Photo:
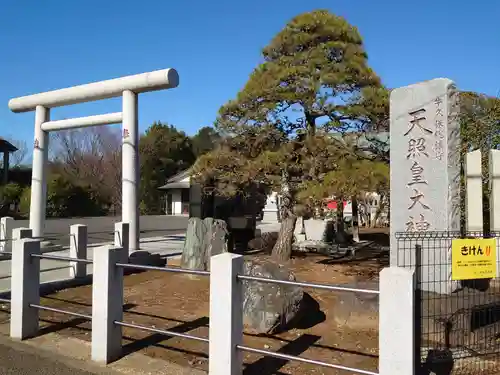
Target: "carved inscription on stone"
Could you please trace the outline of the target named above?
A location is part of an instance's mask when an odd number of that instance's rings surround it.
[[[443,100],[439,96],[434,100],[435,110],[435,116],[434,120],[435,128],[435,134],[434,132],[435,137],[433,149],[435,158],[438,160],[442,160],[444,153],[444,141],[445,137],[444,132],[444,127]]]
[[[428,185],[428,181],[425,177],[425,170],[422,161],[430,156],[427,147],[428,137],[433,135],[433,132],[428,125],[427,117],[425,108],[421,108],[408,113],[408,128],[404,135],[408,140],[406,159],[411,161],[410,169],[411,175],[410,181],[407,181],[407,185],[412,191],[409,197],[408,212],[408,218],[406,224],[406,231],[413,232],[427,231],[431,225],[426,219],[426,213],[431,210],[430,206],[425,200],[425,189]]]
[[[430,224],[427,220],[426,222],[424,215],[420,214],[418,218],[416,220],[413,216],[409,216],[409,218],[405,225],[406,225],[406,231],[409,232],[419,232],[426,231],[430,228]]]
[[[423,184],[427,185],[428,181],[425,179],[423,177],[424,168],[421,166],[417,160],[413,160],[413,163],[410,169],[411,171],[411,180],[412,181],[408,182],[408,186],[410,186],[418,184]]]

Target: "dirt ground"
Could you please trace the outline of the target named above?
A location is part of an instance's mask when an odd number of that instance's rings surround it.
[[[361,369],[377,372],[378,354],[378,317],[376,312],[369,312],[353,315],[348,311],[351,307],[342,305],[339,293],[315,290],[306,290],[319,304],[322,314],[308,317],[301,326],[277,335],[254,335],[246,332],[243,345]],[[140,325],[190,334],[204,337],[208,337],[209,309],[209,280],[205,277],[191,277],[180,274],[161,272],[144,272],[126,276],[125,281],[124,321]],[[304,257],[294,257],[290,262],[290,268],[295,273],[297,280],[333,284],[351,284],[366,281],[377,281],[379,271],[388,263],[388,255],[374,249],[362,251],[352,260],[332,260],[325,256],[311,255]],[[158,357],[181,365],[208,370],[208,344],[191,340],[165,336],[134,329],[124,328],[124,354],[138,351],[152,357]],[[329,368],[259,356],[254,354],[244,353],[245,374],[269,375],[274,374],[346,374],[347,372]],[[46,296],[41,300],[42,305],[83,313],[91,314],[92,291],[90,285],[61,291]],[[45,311],[41,311],[42,328],[41,334],[52,331],[90,341],[90,323],[82,319]],[[374,240],[383,245],[388,245],[388,235],[386,230],[370,231],[365,230],[361,237]],[[252,255],[250,259],[257,257],[264,260],[267,255]],[[7,312],[1,312],[0,319],[8,319]]]

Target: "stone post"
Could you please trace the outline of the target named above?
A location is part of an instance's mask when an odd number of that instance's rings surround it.
[[[241,281],[237,280],[237,275],[243,274],[243,256],[230,253],[224,253],[211,257],[210,267],[210,297],[209,354],[209,374],[226,375],[242,375],[242,352],[235,347],[241,345],[243,336],[243,289]]]
[[[10,337],[17,339],[24,339],[35,336],[38,332],[39,326],[39,313],[38,309],[30,306],[32,304],[40,304],[40,298],[39,292],[40,284],[40,258],[32,257],[33,254],[40,254],[40,242],[36,240],[23,238],[15,240],[14,243],[11,264],[11,310]]]
[[[476,150],[466,154],[465,170],[466,180],[466,203],[465,207],[466,211],[466,230],[469,232],[481,232],[476,234],[481,237],[483,230],[483,207],[482,203],[483,199],[482,173],[481,156],[481,150]]]
[[[12,239],[13,243],[17,240],[31,238],[32,236],[32,230],[29,228],[14,228],[12,232]]]
[[[87,226],[79,224],[75,224],[70,226],[70,257],[80,259],[87,259]],[[70,262],[70,278],[79,278],[87,276],[87,264],[82,262]]]
[[[114,230],[114,246],[117,247],[121,247],[125,249],[126,249],[128,253],[130,251],[129,244],[129,224],[124,222],[117,222],[119,223],[115,223]]]
[[[0,220],[0,252],[4,252],[8,253],[12,252],[12,247],[13,231],[15,224],[14,218],[9,217],[2,217]]]
[[[93,275],[92,318],[92,332],[91,355],[92,360],[98,362],[106,364],[118,359],[122,353],[122,328],[113,322],[123,320],[123,300],[124,296],[123,287],[123,268],[116,266],[116,263],[126,263],[128,258],[128,251],[123,248],[119,248],[108,245],[96,249],[94,252]]]
[[[391,239],[390,266],[415,267],[415,244],[412,239],[405,237],[398,242],[396,233],[403,232],[453,231],[460,231],[460,137],[458,119],[458,93],[452,81],[444,77],[392,90],[390,100],[390,189],[391,205],[390,220]],[[421,259],[424,269],[422,283],[423,289],[440,293],[448,293],[456,289],[457,284],[451,280],[451,239],[447,240],[430,238],[423,240]]]
[[[380,272],[379,319],[379,375],[411,375],[415,373],[415,328],[415,277],[413,270],[396,267],[387,267]]]

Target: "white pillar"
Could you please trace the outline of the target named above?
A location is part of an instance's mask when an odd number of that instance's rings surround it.
[[[32,169],[31,200],[30,201],[30,228],[32,229],[34,237],[42,237],[44,232],[45,219],[46,213],[46,198],[48,151],[49,143],[49,134],[41,129],[41,124],[50,120],[50,110],[42,106],[37,106],[35,114],[35,130]]]
[[[115,222],[114,231],[114,246],[117,247],[125,249],[128,254],[131,250],[130,251],[129,240],[129,227],[130,227],[128,223],[120,222],[116,223]]]
[[[481,150],[475,150],[466,154],[465,172],[466,178],[466,231],[483,232],[483,206],[482,202],[483,198],[482,185],[482,177],[481,154]]]
[[[490,231],[498,233],[493,233],[496,237],[500,231],[500,150],[490,150],[489,161],[489,173],[490,195]],[[500,249],[497,245],[497,259],[500,259]],[[500,267],[497,267],[497,281],[500,276]]]
[[[107,245],[99,248],[94,251],[94,260],[92,294],[92,332],[91,355],[92,360],[106,364],[119,358],[122,353],[122,328],[113,322],[123,320],[123,267],[116,267],[116,263],[126,263],[128,258],[128,252],[124,249]]]
[[[243,273],[243,256],[230,253],[224,253],[210,257],[210,296],[209,353],[209,374],[220,375],[242,375],[242,352],[235,347],[242,344],[243,332],[243,289],[242,282],[236,278]]]
[[[415,352],[414,348],[415,342],[415,332],[414,328],[415,310],[415,273],[410,269],[399,267],[389,267],[383,269],[380,273],[380,277],[379,288],[380,292],[379,299],[379,375],[411,375],[415,373]]]
[[[500,150],[490,150],[489,178],[490,188],[490,227],[491,231],[500,232]]]
[[[122,124],[123,130],[122,157],[122,221],[129,224],[129,245],[131,251],[139,249],[139,205],[138,198],[139,176],[138,141],[139,141],[138,122],[138,99],[137,94],[129,90],[123,91],[123,120]]]
[[[12,247],[13,231],[15,223],[14,219],[10,217],[2,217],[0,220],[0,251],[3,252],[8,252],[8,253],[12,252]]]
[[[10,337],[18,339],[24,339],[35,336],[38,332],[39,326],[39,313],[38,309],[30,306],[32,304],[40,304],[40,298],[39,292],[40,284],[40,258],[31,257],[34,254],[40,254],[40,241],[29,239],[19,239],[14,242],[12,258],[11,285],[11,310]]]
[[[79,224],[75,224],[70,226],[70,257],[77,259],[87,259],[87,226]],[[87,264],[82,262],[71,261],[69,270],[70,272],[70,278],[79,278],[87,276]]]

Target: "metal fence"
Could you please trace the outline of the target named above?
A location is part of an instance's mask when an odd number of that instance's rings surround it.
[[[243,256],[229,253],[225,253],[211,257],[211,272],[168,267],[128,263],[133,260],[123,240],[128,228],[126,223],[117,223],[115,232],[115,244],[103,246],[93,253],[93,259],[87,259],[87,235],[85,226],[72,227],[70,256],[42,253],[40,246],[41,238],[31,238],[31,230],[22,228],[16,229],[13,242],[12,265],[16,270],[12,277],[11,300],[0,298],[0,302],[11,303],[11,336],[19,339],[28,338],[38,333],[39,325],[38,309],[84,318],[92,322],[92,333],[91,358],[96,361],[108,363],[122,356],[122,327],[137,329],[158,334],[209,343],[209,358],[210,374],[241,374],[243,366],[239,353],[248,352],[289,361],[296,361],[357,374],[374,375],[397,375],[410,373],[413,366],[412,354],[414,341],[411,317],[414,310],[414,281],[413,272],[398,268],[382,270],[380,277],[380,290],[363,289],[345,286],[273,279],[246,275],[243,270]],[[379,343],[379,372],[345,366],[251,347],[243,345],[243,284],[252,282],[268,283],[343,292],[366,293],[379,296],[380,305],[379,318],[380,322]],[[123,275],[125,270],[157,271],[190,274],[210,277],[210,311],[209,338],[146,326],[124,321],[123,307],[124,295]],[[42,259],[69,263],[74,266],[84,266],[75,268],[74,277],[86,275],[86,267],[91,264],[93,268],[92,294],[93,298],[92,311],[75,312],[40,304],[40,263]],[[393,315],[397,309],[400,315]]]
[[[339,285],[320,284],[316,283],[282,280],[259,277],[239,274],[237,277],[239,280],[284,285],[297,286],[307,288],[331,291],[337,291],[372,294],[379,294],[379,290],[363,289],[347,287]],[[270,351],[261,349],[253,348],[241,345],[236,346],[240,350],[276,358],[291,361],[296,361],[334,369],[347,371],[352,373],[368,375],[379,375],[378,373],[366,370],[339,365],[311,359],[285,354]]]
[[[500,356],[500,286],[498,279],[452,280],[452,243],[454,239],[483,237],[481,232],[462,232],[402,232],[396,234],[397,248],[397,266],[414,269],[416,276],[415,330],[416,344],[415,361],[417,365],[417,373],[456,374],[489,374],[498,371]],[[500,233],[493,232],[489,237],[500,239]],[[497,241],[497,253],[500,241]]]
[[[128,269],[151,271],[156,271],[178,273],[195,275],[202,276],[211,276],[209,271],[196,270],[192,270],[180,268],[166,267],[160,267],[154,266],[133,264],[127,263],[116,263],[116,266],[121,268]],[[208,343],[209,339],[208,338],[200,337],[184,333],[180,333],[169,330],[161,330],[156,328],[143,326],[131,323],[120,321],[114,321],[114,323],[120,326],[142,330],[168,336],[176,337]]]

